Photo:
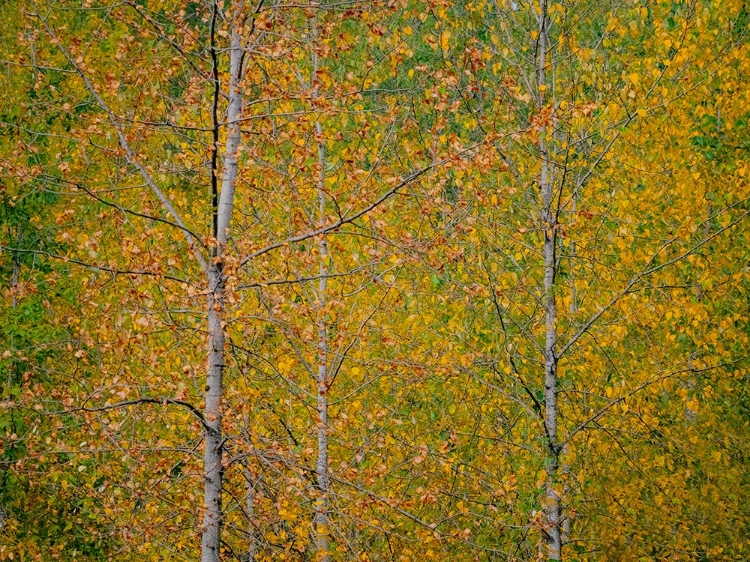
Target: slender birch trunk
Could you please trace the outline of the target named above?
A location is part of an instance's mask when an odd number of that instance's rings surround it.
[[[202,536],[202,562],[218,562],[219,558],[222,509],[223,468],[222,463],[223,438],[221,404],[223,378],[225,336],[223,326],[223,301],[225,285],[221,262],[211,264],[208,273],[209,293],[208,304],[209,357],[205,391],[205,430],[204,439],[205,443],[204,464],[204,510]]]
[[[327,326],[325,319],[327,298],[328,266],[329,253],[325,233],[319,239],[319,277],[317,295],[317,319],[318,355],[316,377],[317,399],[317,412],[318,452],[316,464],[316,484],[321,497],[317,499],[314,518],[317,561],[330,562],[329,541],[330,524],[328,510],[330,483],[328,471],[328,392],[329,388],[328,371],[329,355]],[[322,137],[322,124],[316,120],[315,131],[317,139],[318,173],[317,186],[318,208],[318,226],[323,227],[326,221],[326,196],[324,187],[326,158],[325,149]],[[312,20],[313,52],[313,74],[312,78],[313,98],[317,99],[319,94],[317,82],[318,56],[315,50],[318,36],[317,21]]]
[[[575,242],[571,240],[569,244],[569,252],[570,256],[569,267],[571,298],[569,309],[571,316],[575,314],[578,310],[576,286],[576,281],[574,273],[574,269],[576,257],[576,246]],[[570,541],[572,524],[571,513],[568,509],[564,514],[562,512],[564,508],[561,507],[561,515],[562,519],[561,526],[561,545],[567,544]],[[560,471],[564,481],[563,488],[563,498],[569,498],[572,491],[568,484],[571,467],[567,462],[563,461]],[[577,209],[577,193],[575,188],[572,195],[571,210],[572,215],[575,216]],[[562,458],[565,459],[569,450],[566,442],[561,449]]]
[[[316,546],[318,553],[318,559],[322,562],[329,562],[329,529],[330,525],[328,511],[329,491],[330,482],[328,471],[328,435],[329,431],[328,416],[328,343],[327,326],[324,318],[325,314],[327,282],[328,271],[326,262],[328,258],[328,248],[324,235],[319,244],[320,261],[319,270],[318,305],[319,309],[317,313],[318,347],[318,364],[316,382],[317,391],[318,437],[318,452],[316,466],[316,481],[320,496],[317,501],[315,515],[316,539]],[[319,191],[320,209],[321,215],[324,215],[325,199],[321,178]],[[319,156],[323,159],[323,146],[319,143]],[[320,124],[316,122],[316,132],[320,135]],[[321,169],[321,177],[325,174]]]
[[[218,562],[220,558],[221,527],[222,523],[223,458],[222,397],[225,360],[225,338],[224,304],[226,281],[222,257],[226,248],[233,208],[238,165],[237,161],[241,132],[239,120],[242,110],[242,98],[240,88],[242,69],[242,51],[239,24],[242,6],[241,1],[235,7],[230,50],[230,74],[227,136],[223,159],[223,171],[220,196],[214,203],[214,231],[215,244],[212,250],[212,259],[207,271],[208,289],[208,327],[209,339],[208,368],[206,380],[205,397],[204,507],[201,558],[201,562]]]
[[[557,431],[557,374],[558,360],[555,350],[557,341],[555,279],[557,263],[556,248],[556,211],[553,207],[554,192],[553,165],[550,158],[547,140],[547,126],[542,124],[539,134],[539,147],[541,162],[540,182],[541,196],[541,220],[544,231],[543,253],[544,259],[545,348],[544,355],[545,383],[545,426],[548,449],[546,464],[547,477],[545,507],[548,559],[561,560],[561,516],[560,497],[555,487],[559,474],[559,461],[560,453]],[[549,19],[547,0],[540,0],[539,7],[538,66],[537,70],[538,104],[539,110],[543,108],[547,82],[547,58]]]

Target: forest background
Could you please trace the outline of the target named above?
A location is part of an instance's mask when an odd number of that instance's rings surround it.
[[[749,559],[748,460],[750,129],[750,7],[746,0],[608,1],[279,0],[0,0],[0,251],[0,560],[320,560],[632,560],[739,561]]]

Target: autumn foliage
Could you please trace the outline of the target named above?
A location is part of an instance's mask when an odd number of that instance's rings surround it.
[[[0,560],[405,561],[414,560],[737,561],[750,559],[748,511],[750,291],[750,7],[745,0],[612,1],[282,0],[20,0],[0,2],[0,289]]]

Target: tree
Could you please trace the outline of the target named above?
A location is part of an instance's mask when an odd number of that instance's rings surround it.
[[[576,487],[571,446],[583,433],[600,426],[621,406],[626,413],[630,401],[657,415],[637,397],[665,380],[736,369],[735,361],[711,354],[700,341],[668,353],[667,363],[650,355],[655,333],[632,326],[655,312],[665,315],[674,291],[695,289],[681,279],[697,257],[748,218],[743,187],[719,208],[694,194],[695,185],[666,163],[656,165],[654,156],[666,127],[672,133],[664,157],[678,163],[693,160],[679,148],[697,141],[689,125],[674,131],[673,123],[691,123],[693,107],[711,104],[710,82],[739,70],[737,33],[717,43],[718,30],[738,20],[717,13],[712,5],[693,3],[676,6],[607,5],[594,3],[574,7],[542,1],[535,6],[512,2],[483,9],[467,4],[453,16],[465,25],[466,42],[478,51],[477,77],[467,71],[465,109],[470,122],[491,139],[499,175],[498,195],[477,199],[479,221],[489,251],[475,253],[477,269],[460,279],[485,279],[502,345],[484,350],[491,370],[479,378],[486,382],[500,376],[495,387],[520,406],[544,444],[545,492],[536,505],[545,517],[532,520],[547,541],[546,557],[560,560],[563,541],[577,545],[570,529]],[[596,366],[602,356],[625,388],[596,390]],[[627,336],[628,346],[612,357],[606,349]],[[732,175],[743,167],[739,159],[723,172]],[[589,462],[601,454],[593,443]],[[662,290],[671,295],[664,302],[657,296]],[[705,266],[715,272],[720,261]],[[693,168],[694,180],[702,175]]]
[[[487,559],[744,559],[747,552],[744,494],[748,325],[746,320],[748,177],[747,11],[743,2],[609,3],[400,1],[396,2],[128,2],[17,3],[3,6],[4,105],[0,146],[3,207],[4,336],[0,558],[193,559],[214,560]]]

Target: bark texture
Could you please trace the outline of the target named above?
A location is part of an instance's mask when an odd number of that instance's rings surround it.
[[[223,438],[221,404],[223,380],[225,336],[223,326],[223,303],[224,283],[223,272],[220,263],[211,264],[208,274],[210,291],[208,301],[209,359],[205,391],[205,429],[204,440],[205,444],[204,461],[204,510],[202,536],[202,562],[218,562],[219,558],[222,511],[223,466],[222,461]]]
[[[539,149],[541,161],[540,183],[541,199],[541,220],[544,233],[543,253],[544,261],[544,295],[545,329],[544,366],[545,425],[548,453],[546,464],[547,477],[545,507],[548,559],[553,560],[560,560],[562,551],[561,530],[561,503],[556,484],[559,474],[559,461],[557,387],[558,358],[555,349],[557,342],[557,305],[555,291],[556,271],[557,267],[556,244],[557,221],[556,210],[553,206],[554,194],[554,171],[550,157],[546,136],[548,131],[544,124],[539,131]],[[540,0],[539,9],[538,64],[537,70],[538,100],[539,109],[543,108],[547,82],[547,57],[549,26],[549,18],[547,0]]]
[[[204,499],[201,562],[218,562],[220,558],[222,515],[223,465],[223,443],[222,410],[223,374],[225,366],[225,339],[224,304],[226,281],[222,258],[227,245],[234,204],[234,196],[238,167],[238,153],[241,136],[240,119],[242,111],[242,97],[240,87],[242,71],[242,49],[239,22],[242,4],[238,3],[235,8],[230,50],[230,69],[229,102],[227,112],[227,136],[223,159],[223,172],[220,195],[215,210],[215,243],[212,249],[212,258],[207,274],[209,291],[208,306],[209,357],[205,391],[205,404]]]
[[[329,427],[328,418],[329,358],[328,327],[326,321],[327,288],[329,273],[328,269],[329,253],[326,233],[322,233],[318,241],[319,279],[316,293],[317,367],[315,374],[316,392],[318,449],[315,469],[316,485],[319,495],[315,503],[314,525],[316,560],[322,562],[330,562],[330,544],[329,540],[330,526],[329,511],[330,479],[328,469]],[[315,122],[315,134],[317,146],[318,174],[316,181],[318,210],[316,218],[310,217],[318,223],[311,226],[321,229],[325,227],[327,198],[325,190],[326,166],[326,156],[322,126],[319,120]],[[312,43],[312,72],[310,83],[313,99],[317,100],[320,96],[318,78],[319,59],[317,53],[319,34],[317,18],[312,18],[310,27]],[[315,111],[315,103],[311,110]]]

